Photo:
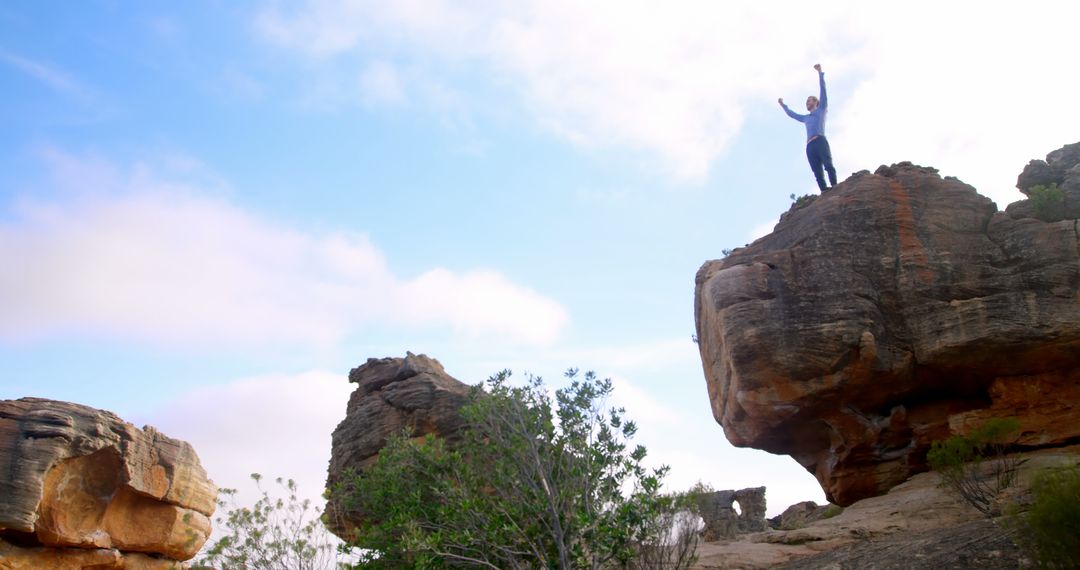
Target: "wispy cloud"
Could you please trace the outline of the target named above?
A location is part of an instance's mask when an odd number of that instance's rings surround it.
[[[32,78],[43,83],[51,89],[62,94],[84,99],[92,96],[92,91],[66,71],[57,68],[4,50],[0,50],[0,60],[11,67]]]
[[[568,317],[561,304],[490,269],[456,272],[436,267],[415,277],[400,277],[390,270],[383,253],[363,234],[341,232],[311,233],[268,220],[203,190],[175,173],[192,165],[176,160],[166,176],[148,164],[126,168],[55,152],[50,155],[62,184],[96,186],[58,201],[26,201],[14,206],[0,230],[0,306],[0,340],[33,340],[66,333],[99,335],[158,342],[219,346],[289,343],[333,344],[348,334],[383,326],[426,328],[447,327],[465,336],[496,336],[516,342],[544,344],[555,341]]]
[[[703,180],[713,159],[723,151],[744,122],[744,100],[792,83],[784,73],[803,61],[795,47],[820,49],[820,28],[834,28],[835,16],[820,16],[817,10],[802,14],[751,5],[733,7],[704,2],[686,2],[661,8],[648,4],[613,2],[590,3],[534,1],[512,4],[463,6],[446,2],[390,2],[342,1],[316,1],[289,12],[270,7],[259,14],[256,26],[266,40],[322,61],[374,48],[411,60],[475,63],[499,85],[507,85],[543,128],[584,148],[627,148],[655,156],[680,180]],[[775,35],[762,35],[752,22],[769,23]],[[750,54],[765,52],[772,59],[767,67]]]
[[[916,0],[903,8],[854,2],[830,3],[810,9],[798,2],[720,4],[703,0],[686,0],[662,5],[616,1],[527,0],[519,3],[379,2],[364,0],[313,0],[285,11],[276,3],[258,13],[257,28],[266,40],[311,58],[348,68],[376,52],[406,61],[475,65],[481,76],[506,89],[542,128],[583,148],[631,149],[656,158],[678,180],[702,181],[713,163],[745,128],[750,109],[774,110],[777,96],[797,99],[816,90],[811,64],[823,62],[833,89],[831,125],[835,158],[842,173],[907,159],[942,167],[943,173],[959,176],[1002,203],[1020,196],[1009,188],[1023,163],[1073,139],[1080,128],[1080,116],[1063,111],[1062,94],[1077,91],[1080,76],[1060,72],[1072,66],[1071,25],[1080,15],[1080,5],[1055,2],[1016,4],[982,11],[975,26],[968,8]],[[777,152],[799,152],[799,132],[793,128],[791,145],[777,140]]]

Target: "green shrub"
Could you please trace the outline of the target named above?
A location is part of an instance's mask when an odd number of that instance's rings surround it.
[[[1057,183],[1052,183],[1048,186],[1040,185],[1036,185],[1029,189],[1028,195],[1034,209],[1037,218],[1046,221],[1057,221],[1062,219],[1064,207],[1064,194],[1062,190],[1058,188]]]
[[[1035,477],[1031,489],[1031,503],[1026,512],[1013,512],[1009,519],[1012,527],[1018,531],[1019,541],[1032,555],[1040,566],[1048,568],[1080,568],[1080,488],[1080,466],[1072,465],[1065,467],[1051,468],[1040,473]]]
[[[987,516],[999,514],[997,499],[999,493],[1013,484],[1021,461],[1007,456],[1009,445],[1014,442],[1019,432],[1019,422],[1014,418],[996,418],[987,421],[967,435],[954,436],[942,441],[934,441],[926,459],[932,468],[942,476],[942,485],[956,493],[962,499]]]
[[[309,500],[300,500],[297,495],[297,486],[293,480],[275,479],[276,483],[284,493],[284,498],[271,496],[261,485],[262,476],[256,473],[250,476],[256,482],[261,496],[251,507],[235,505],[236,489],[221,489],[222,498],[218,500],[219,508],[226,513],[215,518],[215,525],[222,536],[204,548],[193,565],[194,570],[215,568],[226,569],[294,570],[330,570],[338,567],[338,557],[335,546],[336,540],[325,527]]]
[[[365,521],[350,544],[362,548],[362,568],[435,568],[462,566],[493,568],[684,568],[692,562],[697,537],[671,538],[686,500],[658,493],[666,468],[651,471],[642,466],[646,448],[628,444],[638,428],[620,409],[603,409],[613,384],[587,372],[582,379],[574,368],[567,373],[570,385],[551,394],[539,378],[530,377],[523,387],[510,386],[507,370],[489,378],[484,391],[477,387],[461,411],[467,427],[452,447],[439,438],[410,439],[406,433],[390,439],[373,465],[332,491],[348,511],[361,513]]]

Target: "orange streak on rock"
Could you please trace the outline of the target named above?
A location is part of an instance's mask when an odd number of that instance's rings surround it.
[[[898,180],[892,180],[889,185],[890,193],[894,201],[900,253],[900,264],[902,269],[914,268],[916,278],[927,285],[934,281],[934,273],[930,267],[925,247],[917,235],[915,229],[915,220],[908,193]]]

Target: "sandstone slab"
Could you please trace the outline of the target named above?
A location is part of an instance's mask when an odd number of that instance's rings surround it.
[[[149,427],[140,430],[111,413],[71,403],[32,398],[0,402],[0,537],[32,549],[28,551],[38,558],[50,556],[50,551],[64,560],[108,558],[111,551],[123,556],[136,552],[154,555],[130,557],[130,563],[146,567],[163,556],[169,564],[192,558],[207,539],[217,494],[190,445],[166,436]]]
[[[1080,437],[1080,222],[1074,218],[1054,222],[998,212],[994,203],[957,179],[939,177],[935,170],[903,163],[857,174],[821,196],[808,200],[783,216],[773,233],[719,260],[706,262],[697,273],[695,303],[697,337],[713,413],[731,443],[791,456],[818,478],[830,501],[842,505],[883,493],[926,467],[925,455],[930,443],[991,417],[1018,417],[1028,447],[1060,445]],[[1071,166],[1061,183],[1071,185]]]

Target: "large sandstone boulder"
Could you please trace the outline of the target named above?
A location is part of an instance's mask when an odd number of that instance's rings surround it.
[[[408,353],[405,358],[370,359],[364,364],[350,371],[349,381],[358,384],[348,403],[345,417],[332,434],[332,454],[328,471],[327,488],[332,490],[347,478],[348,472],[361,473],[377,460],[379,451],[385,446],[388,437],[404,433],[415,438],[433,434],[452,442],[465,424],[458,412],[467,399],[470,388],[447,374],[439,362],[426,356]],[[332,496],[327,508],[327,519],[332,532],[346,539],[354,527],[362,521],[362,515],[348,510]]]
[[[111,413],[76,404],[36,398],[0,401],[0,568],[166,568],[193,557],[203,545],[210,531],[217,493],[189,444],[168,437],[148,426],[140,430]]]
[[[1023,429],[1023,446],[1057,446],[1080,436],[1080,226],[1075,218],[1052,223],[998,212],[994,203],[957,179],[939,177],[935,170],[904,163],[857,174],[821,196],[808,199],[784,216],[771,234],[719,260],[706,262],[697,273],[695,307],[697,335],[713,413],[731,443],[791,456],[818,478],[830,501],[842,505],[882,493],[925,468],[928,445],[992,417],[1017,416]]]

